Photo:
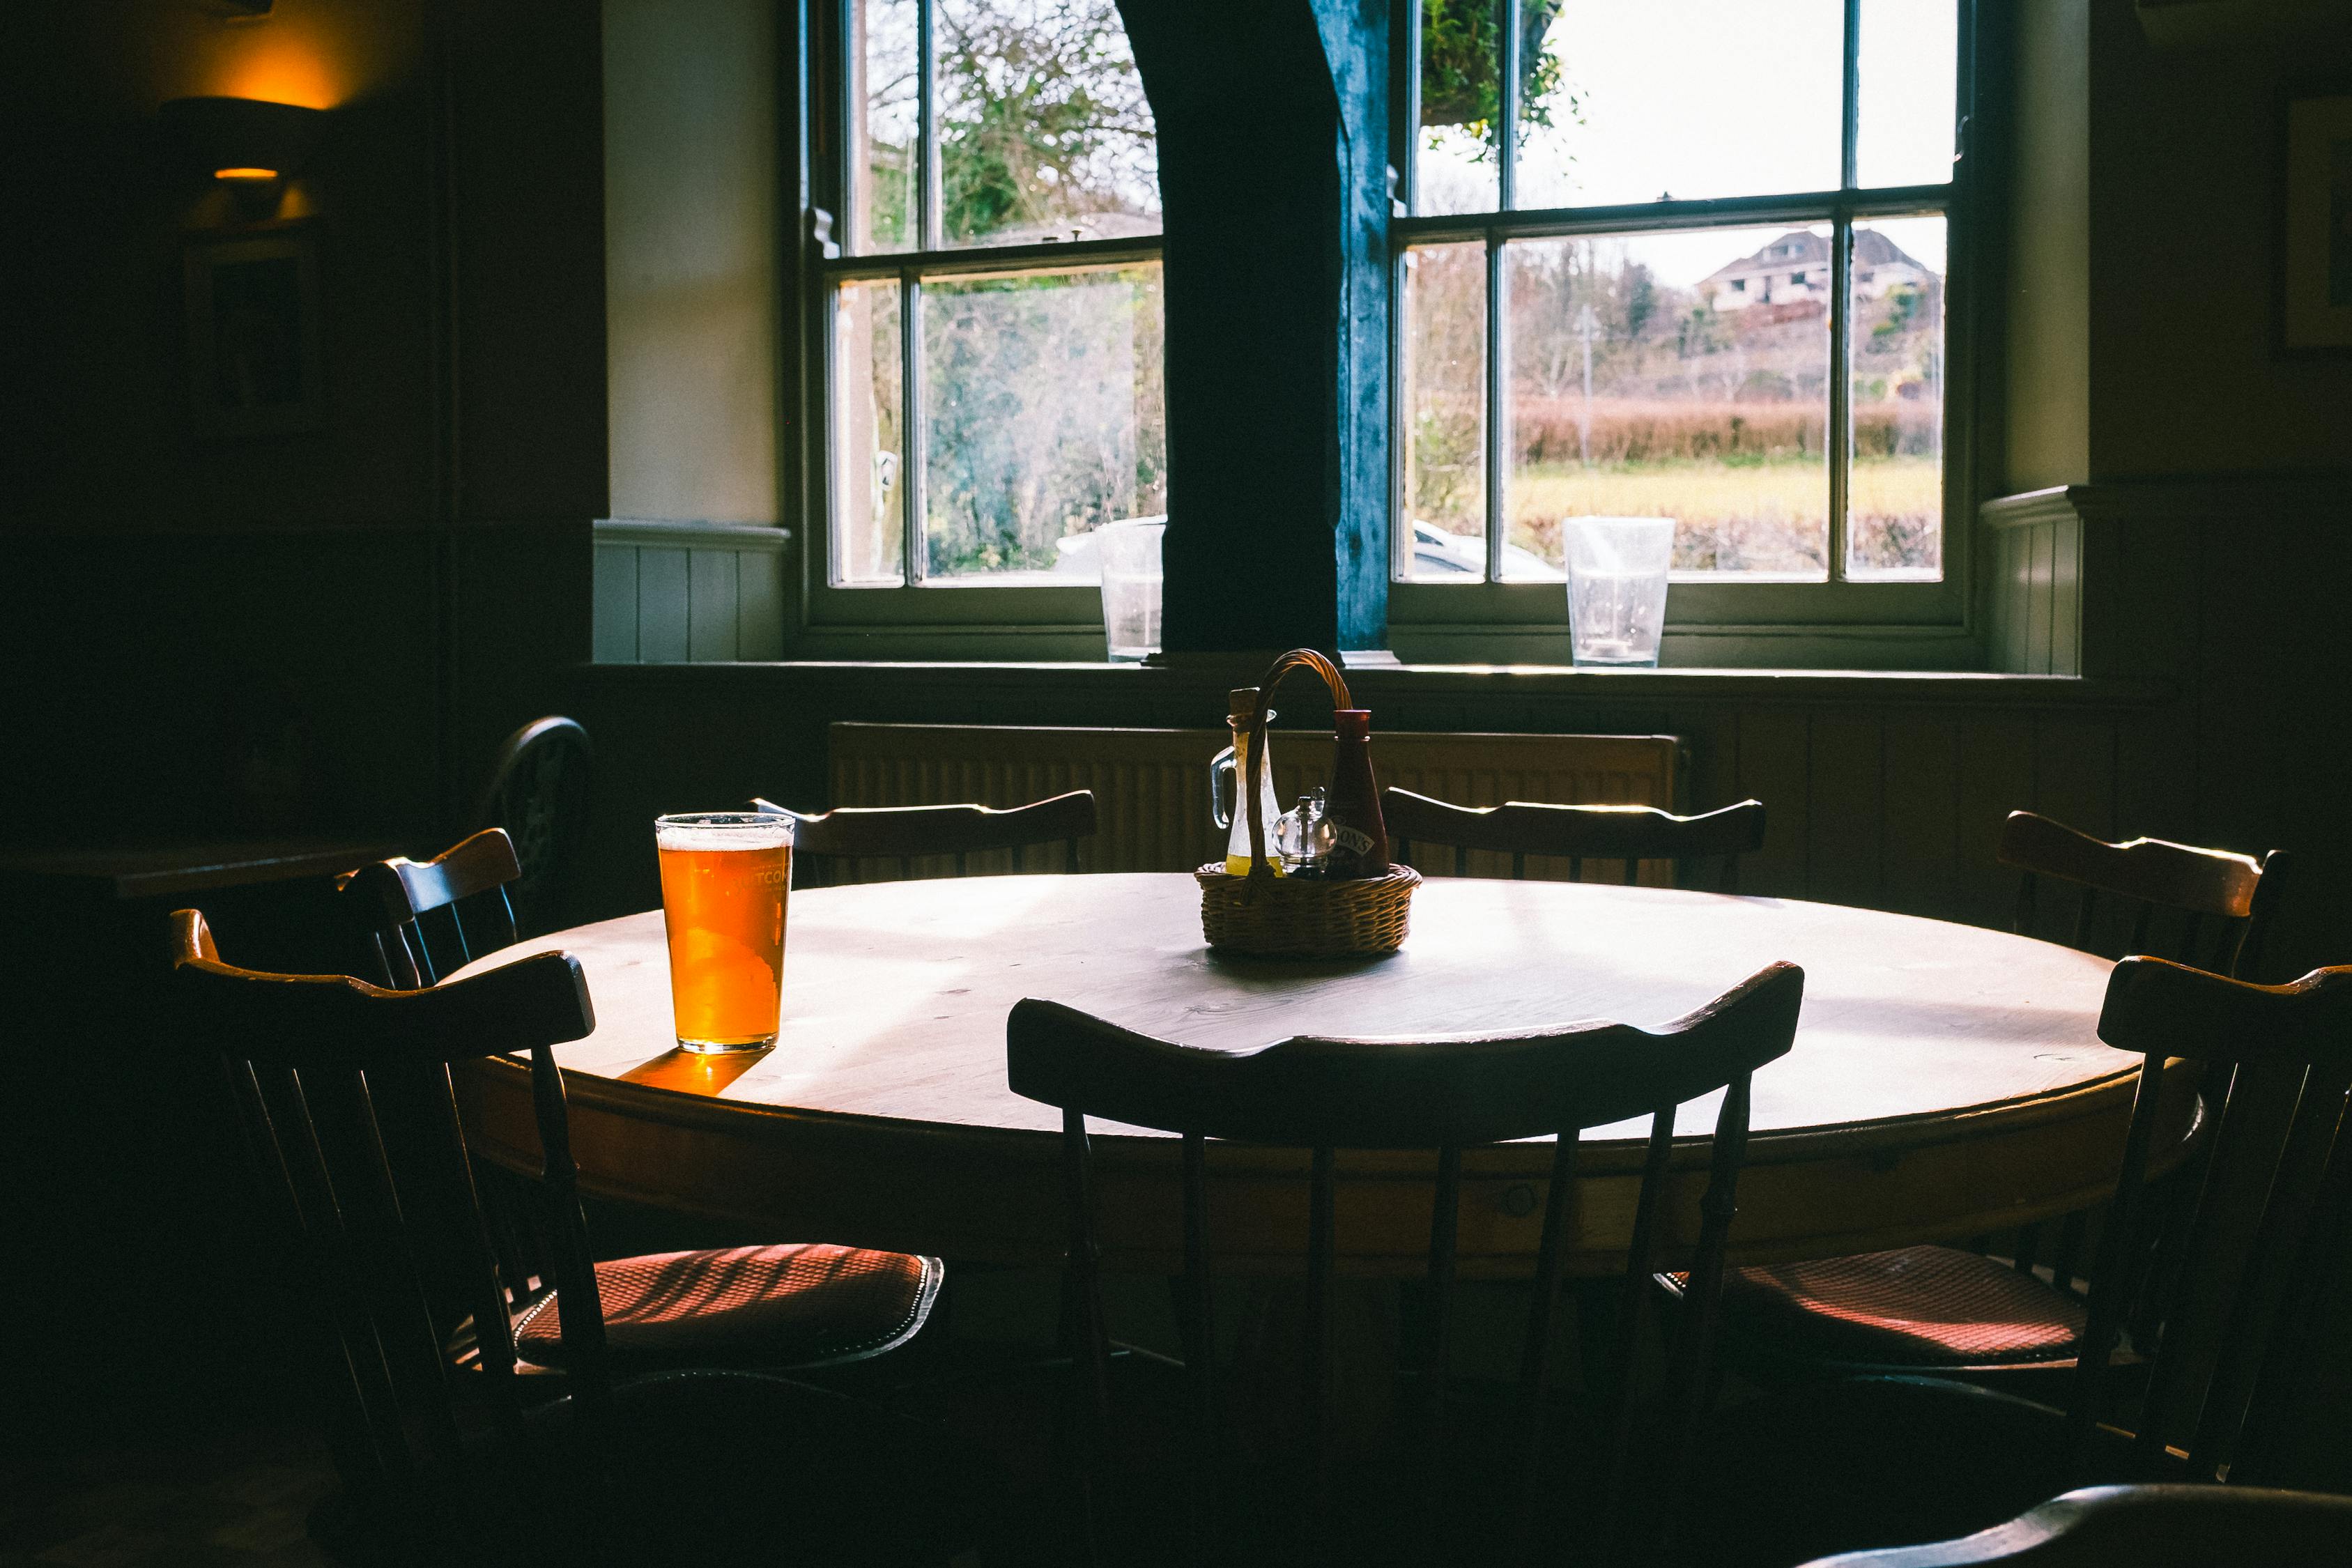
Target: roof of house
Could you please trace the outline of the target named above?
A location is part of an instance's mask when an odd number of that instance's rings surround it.
[[[1811,229],[1796,229],[1780,234],[1750,255],[1726,264],[1709,275],[1703,282],[1793,266],[1827,265],[1830,258],[1828,237]],[[1899,263],[1908,265],[1924,272],[1930,269],[1901,249],[1883,232],[1870,228],[1855,229],[1853,260],[1859,268]],[[1797,247],[1793,255],[1775,254],[1790,244]]]

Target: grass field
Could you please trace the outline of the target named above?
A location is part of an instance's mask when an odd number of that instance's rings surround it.
[[[1513,542],[1559,563],[1559,521],[1571,515],[1668,516],[1679,520],[1676,567],[1800,570],[1821,565],[1827,532],[1827,475],[1821,460],[1801,458],[1735,465],[1700,462],[1601,465],[1533,465],[1514,472],[1509,492]],[[1901,527],[1929,531],[1941,509],[1941,463],[1936,457],[1858,458],[1850,473],[1850,511],[1857,539],[1865,542]]]

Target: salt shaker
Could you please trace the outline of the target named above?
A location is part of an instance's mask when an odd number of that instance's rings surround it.
[[[1287,874],[1310,879],[1321,876],[1334,840],[1332,827],[1326,813],[1325,792],[1319,788],[1299,798],[1295,808],[1279,818],[1275,828],[1275,844]]]

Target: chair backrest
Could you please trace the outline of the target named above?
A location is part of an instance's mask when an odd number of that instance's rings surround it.
[[[2012,925],[2018,934],[2033,935],[2045,880],[2065,882],[2078,889],[2070,944],[2113,957],[2158,952],[2151,943],[2162,935],[2159,956],[2231,974],[2258,973],[2262,946],[2280,899],[2284,857],[2276,852],[2262,858],[2143,837],[2118,844],[2100,840],[2032,812],[2014,811],[2006,818],[1997,854],[1999,862],[2022,870]],[[2128,920],[2128,932],[2119,949],[2098,942],[2102,922]],[[2179,929],[2166,934],[2154,927],[2160,910],[2179,916]]]
[[[2159,1329],[2136,1442],[2141,1462],[2158,1470],[2168,1445],[2184,1451],[2192,1479],[2259,1481],[2274,1460],[2269,1447],[2293,1406],[2295,1375],[2326,1315],[2318,1310],[2352,1235],[2352,1138],[2341,1136],[2352,1082],[2352,966],[2315,971],[2287,985],[2258,985],[2153,958],[2124,959],[2112,974],[2098,1029],[2103,1041],[2144,1057],[2113,1203],[2102,1232],[2068,1416],[2080,1452],[2086,1452],[2098,1419],[2109,1362],[2137,1284],[2126,1266],[2168,1061],[2200,1063],[2219,1115],[2212,1147],[2187,1225],[2182,1258],[2152,1309]],[[2232,1163],[2252,1161],[2269,1165],[2252,1190],[2266,1193],[2247,1251],[2229,1288],[2223,1339],[2200,1391],[2186,1381],[2200,1371],[2201,1352],[2180,1329],[2183,1305],[2202,1272],[2226,1267],[2216,1256],[2225,1227],[2216,1194],[2247,1188]],[[2233,1136],[2233,1123],[2262,1111],[2246,1108],[2248,1079],[2284,1072],[2301,1080],[2286,1137],[2275,1142]],[[2165,1430],[2176,1411],[2189,1429]]]
[[[1064,844],[1063,871],[1077,873],[1079,842],[1097,831],[1097,805],[1092,791],[1081,789],[1015,807],[991,808],[972,804],[894,807],[838,807],[822,814],[799,814],[759,797],[751,804],[756,811],[792,817],[796,823],[793,858],[809,875],[794,874],[801,885],[818,885],[855,877],[861,860],[896,860],[899,878],[912,878],[918,858],[951,857],[956,876],[967,875],[970,855],[992,850],[1010,850],[1014,872],[1025,870],[1025,848],[1059,840]]]
[[[403,858],[371,863],[336,879],[339,890],[360,906],[378,963],[378,979],[390,989],[415,989],[437,984],[445,973],[518,940],[519,925],[508,889],[522,873],[513,845],[505,829],[491,827],[478,833],[430,860],[420,862]]]
[[[569,1152],[562,1083],[550,1047],[588,1035],[595,1021],[582,970],[567,953],[541,953],[479,975],[424,990],[392,991],[343,976],[274,974],[222,963],[202,914],[184,909],[172,916],[171,952],[178,1017],[225,1061],[248,1138],[280,1208],[300,1285],[336,1340],[327,1424],[338,1468],[361,1506],[453,1528],[475,1464],[463,1451],[436,1287],[462,1279],[492,1414],[511,1438],[520,1414],[508,1295],[483,1226],[446,1066],[456,1059],[528,1053],[553,1237],[554,1274],[566,1300],[595,1304],[561,1315],[568,1358],[583,1369],[571,1386],[586,1408],[599,1408],[607,1391],[601,1309]]]
[[[503,827],[511,837],[521,871],[510,892],[523,935],[538,934],[562,926],[567,881],[587,832],[586,810],[593,752],[584,728],[571,718],[546,717],[522,726],[504,740],[494,758],[488,780],[471,819],[470,830]]]
[[[1723,1089],[1688,1295],[1675,1345],[1668,1398],[1679,1419],[1674,1463],[1677,1474],[1705,1398],[1725,1248],[1748,1130],[1750,1074],[1790,1050],[1802,994],[1802,971],[1780,963],[1695,1012],[1654,1031],[1604,1022],[1515,1035],[1404,1041],[1296,1037],[1245,1054],[1197,1049],[1133,1033],[1055,1003],[1024,999],[1008,1019],[1008,1080],[1014,1092],[1062,1110],[1072,1304],[1089,1378],[1091,1420],[1108,1430],[1107,1333],[1098,1288],[1087,1120],[1089,1115],[1181,1134],[1185,1342],[1196,1431],[1195,1538],[1210,1532],[1210,1473],[1217,1452],[1206,1144],[1211,1138],[1310,1149],[1304,1403],[1308,1486],[1319,1512],[1328,1462],[1328,1321],[1335,1256],[1335,1152],[1339,1148],[1435,1150],[1437,1172],[1427,1266],[1432,1306],[1423,1350],[1423,1437],[1432,1485],[1442,1468],[1443,1407],[1464,1148],[1549,1134],[1557,1139],[1541,1224],[1534,1305],[1523,1343],[1517,1399],[1529,1436],[1520,1493],[1523,1517],[1538,1480],[1535,1445],[1581,1131],[1646,1114],[1651,1124],[1627,1271],[1610,1429],[1612,1512],[1631,1443],[1631,1353],[1660,1251],[1659,1207],[1678,1104]]]
[[[2035,935],[2039,918],[2052,914],[2044,883],[2063,882],[2077,889],[2068,944],[2110,957],[2157,951],[2179,962],[2233,974],[2259,972],[2263,943],[2279,901],[2286,857],[2275,852],[2260,861],[2244,855],[2142,837],[2120,844],[2100,840],[2032,812],[2015,811],[2005,821],[1996,858],[2022,871],[2011,926],[2019,935]],[[2091,1214],[2068,1215],[2061,1226],[2028,1224],[2008,1238],[1980,1237],[1970,1244],[1979,1250],[2007,1257],[2014,1270],[2031,1276],[2045,1267],[2059,1288],[2079,1294],[2086,1289],[2078,1273],[2091,1236]],[[2173,1262],[2173,1225],[2147,1226],[2147,1256],[2132,1258],[2126,1271],[2146,1280],[2150,1270]],[[2145,1327],[2154,1303],[2144,1300],[2135,1310],[2135,1321]]]
[[[1382,810],[1397,858],[1425,871],[1411,856],[1414,842],[1454,845],[1454,874],[1466,876],[1472,849],[1510,854],[1513,878],[1524,879],[1529,855],[1568,859],[1572,880],[1582,880],[1586,859],[1618,861],[1623,884],[1635,885],[1643,860],[1672,859],[1680,883],[1686,861],[1719,858],[1721,891],[1737,890],[1739,857],[1762,847],[1767,808],[1754,798],[1707,813],[1685,816],[1650,806],[1558,805],[1516,802],[1483,808],[1464,807],[1391,786],[1383,793]]]
[[[1807,1568],[1990,1568],[1997,1564],[2032,1564],[2033,1568],[2203,1568],[2228,1562],[2258,1561],[2279,1568],[2352,1562],[2352,1498],[2313,1492],[2183,1485],[2090,1487],[2063,1494],[2000,1526],[1958,1540],[1851,1552],[1819,1560]]]

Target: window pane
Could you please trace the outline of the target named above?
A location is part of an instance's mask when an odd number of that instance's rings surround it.
[[[1825,226],[1525,241],[1508,246],[1511,469],[1506,577],[1558,577],[1561,570],[1560,521],[1576,515],[1664,515],[1678,520],[1674,564],[1677,572],[1819,580],[1826,576],[1828,485],[1824,441],[1830,366],[1828,234]]]
[[[1958,28],[1956,0],[1862,0],[1859,45],[1860,99],[1856,153],[1858,184],[1868,186],[1938,184],[1951,179],[1956,111]]]
[[[1131,268],[928,282],[922,291],[927,577],[953,578],[1050,572],[1066,552],[1061,543],[1105,522],[1166,512],[1161,273],[1157,262]]]
[[[886,280],[844,284],[836,294],[835,317],[833,472],[832,483],[835,544],[834,580],[838,583],[899,584],[903,580],[903,475],[901,310],[898,283]]]
[[[1855,230],[1853,251],[1851,406],[1853,463],[1849,483],[1847,575],[1858,579],[1934,581],[1941,577],[1944,385],[1943,305],[1947,223],[1942,216],[1874,221]]]
[[[946,243],[997,245],[1155,234],[1160,230],[1155,129],[1114,0],[938,0],[936,17],[943,234]]]
[[[1414,210],[1424,215],[1493,211],[1499,205],[1497,145],[1499,37],[1497,0],[1422,0],[1421,72],[1421,129],[1415,150]]]
[[[1401,384],[1405,418],[1402,490],[1412,531],[1410,559],[1402,564],[1406,577],[1440,581],[1484,581],[1486,500],[1486,260],[1483,242],[1422,247],[1405,252]]]
[[[853,229],[846,241],[854,253],[892,252],[919,247],[919,11],[917,0],[856,0],[848,8],[851,71],[850,163],[855,186],[850,203]]]
[[[1524,16],[1544,24],[1539,49],[1530,52],[1529,89],[1524,94],[1517,199],[1523,207],[1604,205],[1831,189],[1839,185],[1843,55],[1842,0],[1643,0],[1639,4],[1562,4],[1560,0],[1522,0]]]

